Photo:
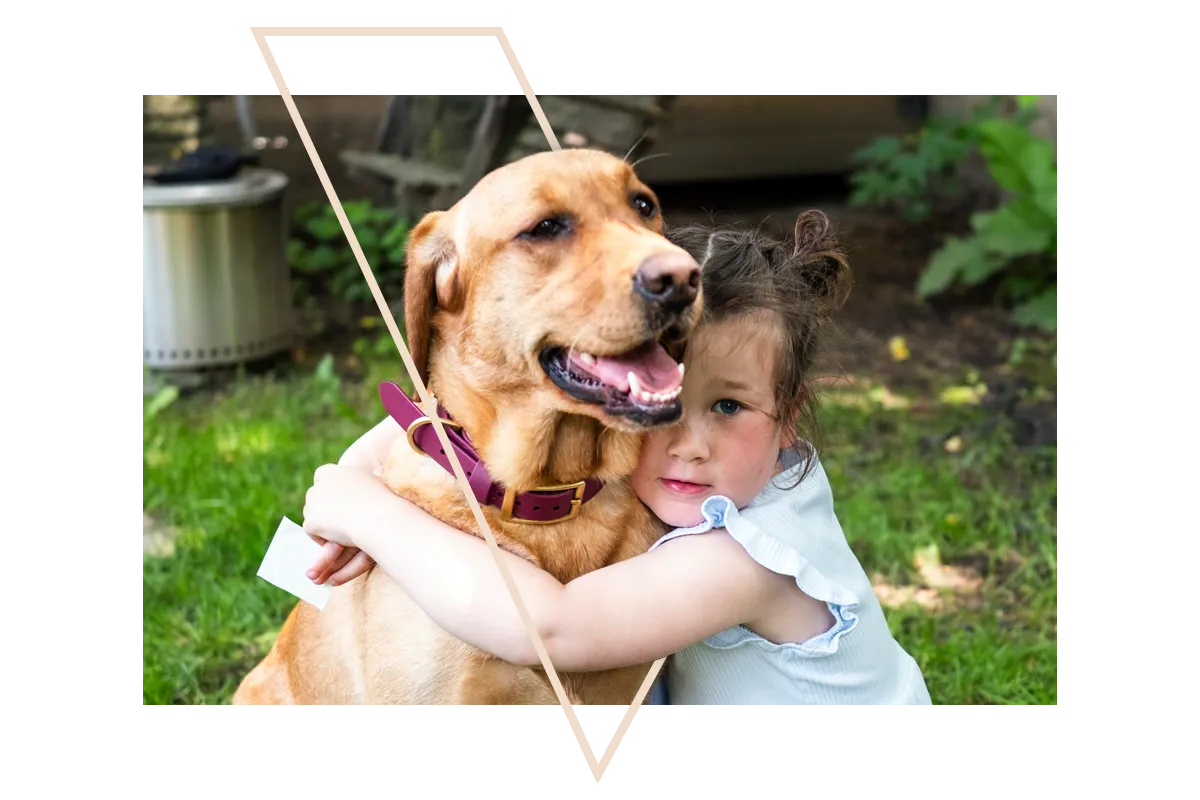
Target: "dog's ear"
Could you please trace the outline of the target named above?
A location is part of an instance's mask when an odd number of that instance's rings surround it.
[[[445,227],[446,213],[441,211],[427,213],[410,233],[407,241],[404,309],[408,345],[422,382],[428,382],[428,357],[432,328],[432,318],[437,309],[457,311],[462,299],[458,277],[458,253]]]

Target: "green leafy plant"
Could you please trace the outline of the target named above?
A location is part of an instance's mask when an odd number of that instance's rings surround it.
[[[963,166],[979,143],[978,123],[995,117],[1004,101],[1003,97],[995,96],[976,107],[964,119],[948,116],[933,116],[919,130],[907,135],[878,137],[851,155],[856,168],[850,177],[852,189],[849,201],[852,206],[873,206],[899,214],[910,223],[920,224],[947,213],[962,203],[966,187],[962,174]]]
[[[883,136],[857,154],[863,168],[853,176],[852,204],[879,206],[900,211],[909,222],[925,222],[940,204],[968,205],[962,191],[961,170],[969,154],[978,153],[1002,197],[999,207],[970,214],[968,235],[947,235],[918,280],[916,291],[924,299],[960,286],[975,286],[1000,276],[999,291],[1004,300],[1014,303],[1013,320],[1019,324],[1054,330],[1056,326],[1057,185],[1056,158],[1053,142],[1034,134],[1030,126],[1037,117],[1035,96],[1019,96],[1016,115],[999,115],[1001,97],[979,107],[964,121],[933,119],[919,133],[907,139]]]
[[[331,204],[308,203],[297,208],[293,235],[288,242],[288,258],[297,279],[297,294],[311,296],[330,295],[348,303],[371,300],[370,288]],[[408,222],[391,209],[376,208],[368,199],[343,203],[343,208],[369,266],[383,292],[402,286],[404,272],[405,250],[409,229]]]

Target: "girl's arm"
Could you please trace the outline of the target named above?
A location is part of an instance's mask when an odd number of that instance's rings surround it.
[[[350,581],[368,571],[374,563],[370,555],[355,547],[346,547],[335,542],[328,542],[324,538],[309,534],[323,548],[308,572],[308,578],[321,585],[327,582],[337,585]],[[403,429],[392,417],[388,416],[352,443],[338,461],[338,465],[353,467],[372,473],[381,466],[396,438],[403,434]]]
[[[392,444],[404,431],[391,416],[386,416],[383,420],[350,445],[337,462],[341,465],[353,466],[372,472],[381,466]]]
[[[739,623],[751,624],[775,604],[786,582],[757,564],[722,528],[708,533],[680,537],[651,552],[587,574],[565,585],[523,559],[505,551],[500,553],[556,670],[593,671],[645,663],[667,655]],[[379,497],[369,521],[358,526],[353,539],[437,623],[457,638],[507,661],[532,666],[541,663],[485,541],[455,529],[381,487],[390,499]]]

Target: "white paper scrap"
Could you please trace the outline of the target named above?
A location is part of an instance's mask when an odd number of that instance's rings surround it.
[[[277,587],[323,610],[332,590],[330,584],[316,585],[306,575],[320,554],[322,548],[308,536],[300,525],[285,517],[281,521],[265,555],[257,575]]]

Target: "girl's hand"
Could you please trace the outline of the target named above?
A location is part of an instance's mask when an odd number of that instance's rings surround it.
[[[318,536],[309,536],[323,546],[322,552],[306,576],[319,586],[327,581],[335,586],[348,582],[367,572],[376,563],[373,558],[356,547],[345,547],[334,542],[326,542]]]
[[[324,548],[308,574],[308,578],[319,584],[329,581],[334,585],[340,585],[366,572],[375,561],[357,546],[356,539],[367,526],[374,524],[383,509],[398,499],[370,472],[357,466],[328,464],[319,468],[314,475],[314,483],[306,495],[303,528],[310,537]]]

